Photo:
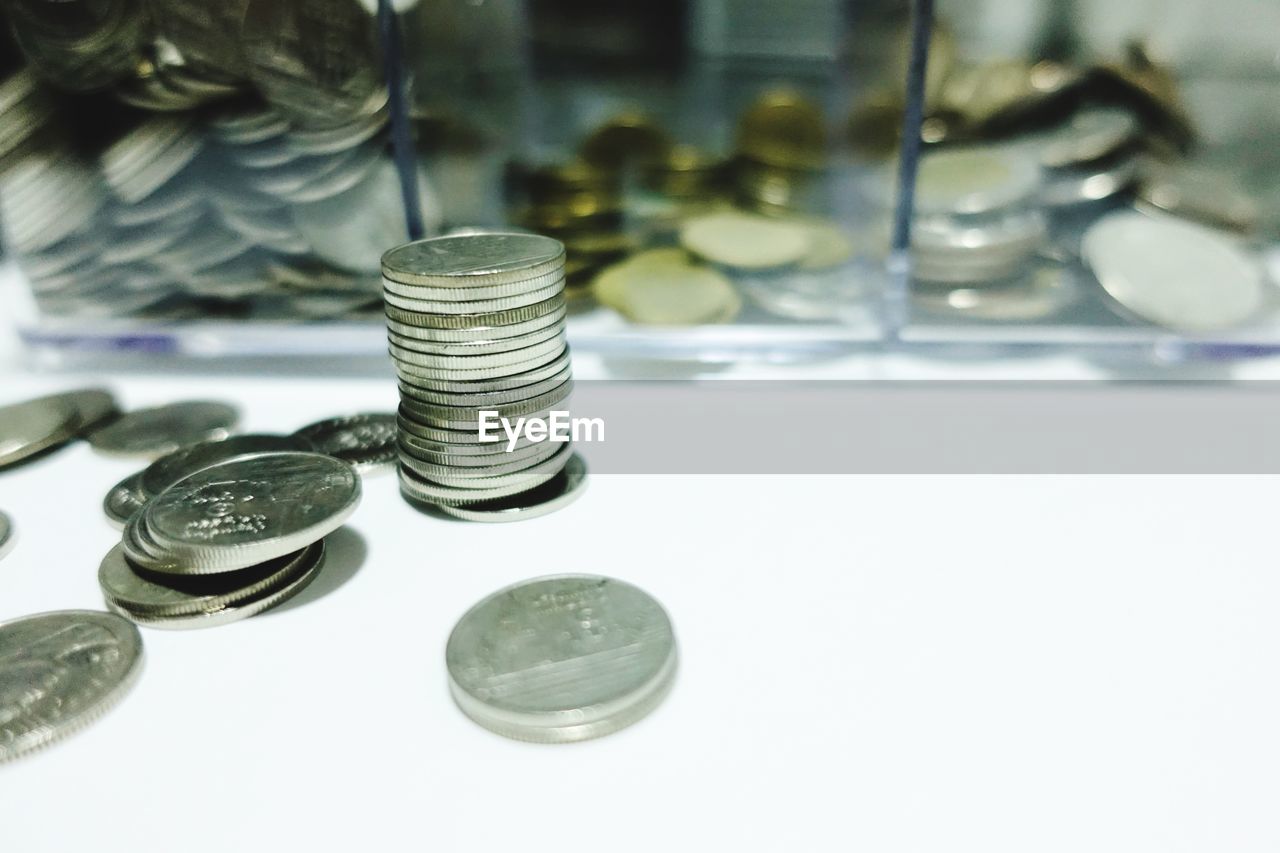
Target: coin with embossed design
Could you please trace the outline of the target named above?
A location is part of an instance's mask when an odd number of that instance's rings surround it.
[[[297,431],[294,436],[312,443],[315,450],[349,463],[357,470],[363,473],[394,467],[397,457],[397,418],[395,413],[374,413],[331,418],[311,424]]]
[[[26,754],[85,727],[105,712],[128,691],[141,668],[142,644],[138,629],[120,616],[96,611],[62,611],[35,615],[0,623],[0,762]]]
[[[525,581],[492,594],[465,614],[451,633],[445,653],[451,691],[461,710],[481,726],[513,739],[547,743],[580,741],[609,734],[636,722],[658,706],[672,685],[677,667],[677,649],[671,622],[659,603],[640,589],[620,581],[595,575],[561,575]]]
[[[219,464],[198,472],[172,486],[149,503],[141,516],[146,535],[170,561],[149,568],[187,574],[205,574],[240,570],[301,550],[341,526],[357,507],[361,497],[360,478],[349,464],[319,453],[283,452],[265,454]]]

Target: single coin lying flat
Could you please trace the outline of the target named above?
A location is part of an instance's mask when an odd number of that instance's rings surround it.
[[[87,438],[96,449],[107,454],[120,455],[157,457],[198,442],[227,437],[238,422],[239,414],[235,407],[225,403],[205,401],[190,401],[125,413],[107,425],[90,433]]]
[[[774,220],[763,216],[731,211],[725,211],[689,219],[680,230],[680,243],[689,252],[709,262],[740,269],[765,269],[786,266],[801,261],[810,252],[812,235],[804,225],[790,220]]]
[[[1190,332],[1212,332],[1237,326],[1255,317],[1263,307],[1265,290],[1260,264],[1231,238],[1204,226],[1170,218],[1157,218],[1131,212],[1116,212],[1100,219],[1083,234],[1081,255],[1108,295],[1125,310],[1145,320],[1168,328]]]
[[[142,641],[136,626],[114,614],[91,611],[62,611],[35,615],[0,623],[0,733],[0,763],[33,751],[84,728],[110,709],[131,687],[141,669]]]
[[[598,301],[637,323],[649,325],[689,325],[727,322],[735,317],[741,308],[741,299],[729,279],[713,268],[690,262],[686,253],[679,249],[654,249],[636,255],[601,272],[593,283],[593,290]]]
[[[479,725],[513,739],[545,743],[566,743],[608,735],[640,720],[659,705],[673,683],[677,666],[677,648],[670,620],[660,604],[642,590],[621,581],[594,575],[561,575],[525,581],[494,593],[467,612],[452,631],[445,652],[452,695],[462,711]]]
[[[113,415],[116,410],[115,400],[108,392],[97,389],[87,389],[57,394],[0,407],[0,469],[17,464],[69,441]]]
[[[376,413],[331,418],[311,424],[297,431],[294,435],[310,443],[316,451],[344,461],[363,473],[394,467],[397,457],[396,439],[397,425],[395,413]]]

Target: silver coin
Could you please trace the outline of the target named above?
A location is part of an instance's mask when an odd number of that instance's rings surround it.
[[[488,488],[465,488],[441,485],[418,475],[402,464],[397,470],[402,494],[414,501],[422,503],[441,505],[464,505],[501,499],[534,489],[556,475],[560,469],[553,469],[540,476],[521,480],[513,484]]]
[[[297,436],[262,434],[245,434],[207,441],[181,448],[154,461],[140,475],[139,487],[145,501],[161,493],[174,484],[196,472],[220,463],[267,453],[293,451],[305,452],[315,450],[310,441]]]
[[[14,529],[10,518],[4,513],[0,511],[0,559],[7,555],[12,549],[15,543]]]
[[[325,129],[361,122],[386,110],[387,95],[378,54],[376,31],[368,11],[357,0],[248,0],[239,17],[240,55],[246,74],[272,106],[302,127]]]
[[[389,341],[389,349],[393,359],[401,366],[409,365],[428,370],[444,370],[481,371],[494,368],[506,371],[507,365],[517,365],[557,355],[563,351],[566,345],[564,329],[557,329],[554,336],[514,349],[485,354],[463,355],[437,355],[406,348]],[[476,378],[489,378],[478,374]]]
[[[15,464],[73,438],[76,433],[76,414],[74,408],[49,398],[10,405],[0,409],[0,468]]]
[[[397,457],[396,442],[397,429],[395,413],[377,413],[330,418],[304,427],[296,432],[295,436],[311,443],[316,451],[339,459],[353,466],[357,471],[366,472],[394,466]]]
[[[157,457],[194,443],[227,436],[238,422],[239,412],[227,403],[204,401],[190,401],[126,413],[106,426],[90,432],[86,439],[98,450],[108,454]]]
[[[131,687],[141,668],[143,642],[135,625],[113,614],[89,611],[63,611],[24,617],[0,624],[0,762],[16,758],[84,728],[110,709]]]
[[[1097,107],[1080,110],[1061,126],[1031,140],[1032,147],[1038,149],[1040,162],[1044,167],[1053,169],[1067,168],[1102,159],[1116,152],[1134,139],[1139,130],[1138,122],[1130,111],[1118,108]]]
[[[467,448],[474,445],[490,449],[484,452],[490,452],[494,449],[504,449],[509,445],[505,437],[497,441],[481,442],[478,428],[462,429],[435,426],[420,420],[402,402],[397,421],[402,437],[414,437],[445,445]],[[522,434],[514,444],[514,448],[520,448],[539,443]]]
[[[415,459],[428,464],[445,465],[456,471],[469,467],[489,468],[508,462],[518,462],[543,458],[555,449],[555,443],[533,443],[507,451],[505,441],[495,445],[454,445],[430,441],[405,431],[398,437],[398,444],[402,457]]]
[[[403,338],[408,338],[440,346],[450,344],[483,344],[509,340],[554,326],[565,319],[568,307],[562,303],[558,309],[544,316],[505,326],[476,326],[464,329],[442,329],[403,323],[387,318],[386,323],[389,331]]]
[[[148,497],[141,489],[141,473],[135,473],[118,482],[108,493],[103,502],[103,510],[109,522],[120,529],[144,506]]]
[[[522,281],[563,268],[565,246],[556,240],[538,235],[501,233],[435,238],[416,241],[391,250],[383,255],[381,264],[384,276],[399,282],[437,287],[472,287]]]
[[[292,222],[313,247],[317,257],[339,269],[362,274],[378,274],[379,260],[386,246],[403,242],[407,237],[401,184],[394,163],[385,158],[374,165],[372,171],[348,191],[311,203],[293,205],[291,209]],[[417,175],[418,202],[427,231],[437,228],[441,217],[439,197],[423,170],[419,169]],[[361,210],[360,217],[351,217],[351,210]]]
[[[660,604],[638,588],[617,580],[593,575],[564,575],[524,581],[495,593],[468,611],[454,628],[445,651],[451,692],[460,709],[476,723],[498,734],[520,740],[547,743],[574,742],[610,734],[640,720],[659,705],[674,682],[678,653],[671,622]]]
[[[426,329],[456,331],[498,328],[541,318],[564,309],[568,305],[562,291],[550,299],[530,305],[499,311],[460,315],[423,313],[415,310],[400,309],[393,305],[385,305],[386,317],[399,323]]]
[[[470,301],[448,301],[415,299],[401,296],[384,291],[384,299],[388,306],[409,312],[428,314],[451,314],[470,315],[503,311],[528,306],[550,299],[564,292],[564,282],[561,277],[556,283],[520,295]]]
[[[1137,179],[1139,171],[1138,159],[1132,155],[1115,163],[1111,163],[1097,170],[1072,170],[1055,176],[1044,184],[1041,195],[1042,202],[1051,207],[1064,207],[1107,199],[1122,191]]]
[[[409,385],[430,393],[490,393],[515,391],[558,375],[570,368],[571,358],[568,348],[553,361],[531,367],[523,372],[506,374],[483,380],[474,377],[448,378],[433,377],[401,370],[400,380],[402,385]]]
[[[1075,298],[1077,289],[1061,267],[1045,265],[1034,268],[1030,273],[994,284],[985,281],[981,287],[914,287],[911,294],[913,306],[932,313],[992,322],[1038,322],[1061,313]]]
[[[1173,215],[1210,225],[1248,233],[1257,226],[1262,214],[1261,205],[1234,174],[1188,163],[1173,164],[1147,164],[1137,191],[1139,203]]]
[[[554,449],[550,456],[511,472],[485,476],[475,476],[473,470],[467,469],[456,473],[445,466],[432,466],[444,469],[442,473],[426,473],[411,469],[419,477],[432,485],[460,491],[489,491],[509,488],[518,489],[514,494],[545,482],[558,473],[566,466],[572,453],[572,445],[568,443],[545,442]]]
[[[307,547],[293,564],[293,572],[282,585],[261,593],[256,597],[204,613],[164,616],[132,612],[110,602],[107,606],[127,619],[150,628],[179,630],[217,627],[246,619],[279,606],[303,591],[320,573],[324,564],[325,546],[322,540]]]
[[[114,398],[106,392],[96,388],[57,394],[0,408],[0,469],[12,465],[73,439],[87,428],[95,426],[115,412],[116,406]]]
[[[542,463],[563,452],[565,445],[546,442],[515,451],[486,456],[456,456],[448,455],[440,457],[443,461],[423,460],[416,454],[407,449],[401,454],[400,463],[418,476],[438,483],[445,479],[484,482],[496,485],[493,478],[514,475],[524,480],[530,479],[527,473]],[[460,459],[468,463],[478,459],[491,463],[486,465],[455,464],[453,459]]]
[[[513,357],[507,362],[493,366],[475,369],[456,367],[447,368],[423,366],[416,361],[408,361],[400,353],[393,358],[395,370],[400,379],[416,384],[422,381],[480,382],[524,374],[554,363],[568,351],[564,338],[558,338],[527,349],[538,353],[523,360],[515,361],[514,356],[525,351],[515,351],[505,354]]]
[[[929,154],[921,160],[916,191],[916,210],[922,214],[981,214],[1027,202],[1038,192],[1041,181],[1041,172],[1035,155],[1022,149],[1009,146],[989,146],[981,148],[953,148]]]
[[[260,455],[213,466],[184,479],[153,499],[141,514],[147,531],[162,550],[176,559],[182,573],[201,574],[235,570],[262,563],[305,548],[341,526],[354,511],[361,498],[360,478],[348,464],[322,454],[287,452]]]
[[[431,286],[420,284],[406,284],[397,282],[384,276],[382,280],[384,292],[405,299],[442,302],[463,302],[506,298],[543,290],[554,285],[564,277],[562,268],[557,268],[550,272],[524,280],[495,284],[478,285],[465,287],[451,286]]]
[[[401,413],[419,423],[428,426],[462,430],[479,431],[481,412],[493,412],[492,417],[513,420],[520,417],[531,418],[549,417],[551,412],[568,399],[573,389],[572,380],[567,380],[562,385],[537,396],[491,408],[483,407],[424,404],[406,396],[401,402]]]
[[[133,563],[153,572],[176,574],[186,574],[185,564],[166,551],[150,537],[143,512],[137,512],[126,521],[123,528],[121,546],[128,559]]]
[[[1265,302],[1264,278],[1258,261],[1230,238],[1207,227],[1171,218],[1156,219],[1134,212],[1116,212],[1096,221],[1084,234],[1080,254],[1107,294],[1125,311],[1158,325],[1189,332],[1212,332],[1237,326],[1257,316]]]
[[[487,523],[500,523],[538,518],[552,513],[574,502],[586,490],[586,464],[579,455],[574,454],[559,474],[536,488],[507,498],[462,506],[442,505],[436,507],[440,512],[463,520]]]
[[[181,575],[152,573],[130,563],[122,547],[116,545],[99,565],[99,583],[106,602],[127,617],[138,616],[158,618],[212,613],[262,596],[285,585],[299,574],[300,568],[312,562],[305,550],[237,572],[214,575]]]
[[[508,352],[543,342],[564,333],[563,323],[557,320],[544,327],[515,337],[465,342],[436,342],[416,336],[406,336],[388,328],[388,339],[390,343],[404,350],[425,355],[446,356],[465,356],[488,355]]]
[[[566,367],[547,378],[515,389],[472,393],[460,392],[439,392],[427,390],[401,381],[398,386],[402,399],[406,398],[425,405],[464,406],[487,409],[532,398],[555,389],[571,378],[572,368]]]

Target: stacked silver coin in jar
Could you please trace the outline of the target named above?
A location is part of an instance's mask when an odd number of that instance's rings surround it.
[[[522,432],[511,437],[500,424],[546,422],[552,412],[565,409],[572,387],[570,355],[565,335],[565,249],[559,241],[534,234],[492,233],[437,238],[414,242],[387,252],[381,260],[390,352],[398,375],[401,402],[398,416],[401,489],[412,502],[434,506],[447,514],[472,520],[503,521],[542,515],[573,499],[582,488],[585,468],[568,443]]]
[[[984,284],[1013,277],[1023,270],[1047,237],[1047,224],[1040,206],[1041,170],[1034,156],[1014,146],[956,149],[930,154],[921,161],[915,201],[916,215],[912,231],[913,272],[918,281],[950,285]]]

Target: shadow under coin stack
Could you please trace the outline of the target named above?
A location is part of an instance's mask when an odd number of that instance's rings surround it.
[[[581,489],[584,471],[569,442],[539,441],[522,434],[511,444],[496,420],[545,420],[553,410],[565,408],[572,388],[570,356],[565,335],[565,249],[559,241],[538,235],[497,233],[436,238],[414,242],[386,252],[382,264],[390,352],[399,378],[399,476],[403,495],[413,503],[433,506],[453,517],[484,521],[507,521],[544,514],[570,501]],[[501,442],[480,442],[480,412],[489,412],[490,436],[501,435]]]

